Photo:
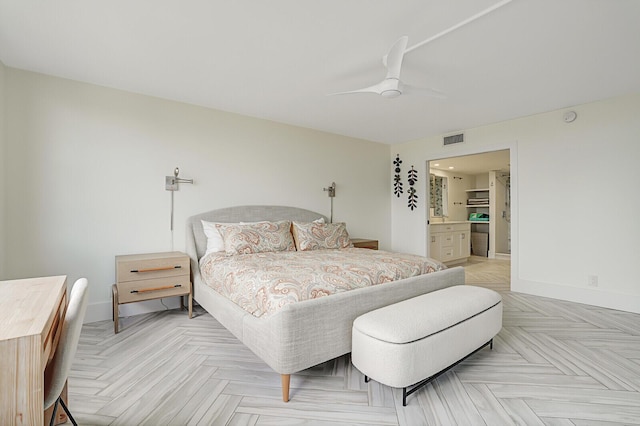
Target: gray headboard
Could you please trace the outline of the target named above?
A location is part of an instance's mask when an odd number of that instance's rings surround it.
[[[324,215],[308,210],[295,207],[279,206],[242,206],[230,207],[211,211],[192,216],[187,219],[186,240],[186,246],[187,254],[197,263],[200,258],[205,254],[207,242],[202,225],[201,220],[226,223],[287,220],[305,222],[309,222],[321,218],[327,219]]]

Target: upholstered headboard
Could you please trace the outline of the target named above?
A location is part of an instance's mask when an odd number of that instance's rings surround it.
[[[211,211],[192,216],[187,219],[186,240],[186,247],[187,253],[196,264],[201,257],[205,254],[207,243],[206,237],[203,230],[201,220],[212,222],[232,223],[243,222],[269,221],[286,220],[305,222],[309,222],[321,218],[328,219],[323,215],[312,211],[294,207],[280,206],[235,206]]]

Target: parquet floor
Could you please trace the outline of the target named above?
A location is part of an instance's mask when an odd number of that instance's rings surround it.
[[[453,425],[623,425],[640,424],[640,315],[503,291],[504,313],[503,329],[495,340],[494,349],[485,348],[409,398],[407,407],[402,407],[400,391],[371,382],[365,385],[362,375],[351,365],[348,354],[292,376],[291,402],[283,403],[280,398],[280,378],[201,308],[197,310],[198,316],[189,320],[185,312],[167,311],[122,319],[120,334],[114,335],[111,320],[83,326],[80,344],[69,382],[71,411],[81,425]]]

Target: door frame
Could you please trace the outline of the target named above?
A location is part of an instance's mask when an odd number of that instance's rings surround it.
[[[429,153],[426,157],[426,165],[427,177],[430,173],[430,168],[429,164],[431,161],[470,155],[481,154],[496,151],[505,150],[509,150],[510,167],[511,213],[510,231],[511,241],[511,257],[510,261],[511,279],[510,288],[514,287],[513,283],[519,279],[518,269],[519,251],[519,229],[518,210],[519,204],[517,148],[517,141],[502,143],[483,146],[455,147],[455,149],[449,152],[445,149],[435,152]],[[430,249],[430,233],[428,224],[429,220],[429,204],[426,205],[424,222],[426,230],[425,235],[425,254],[428,258]],[[425,200],[430,200],[430,186],[425,184]]]

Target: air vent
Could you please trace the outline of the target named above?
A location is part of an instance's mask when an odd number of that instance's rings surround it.
[[[464,134],[455,134],[457,135],[453,135],[444,137],[444,146],[460,143],[464,142]]]

